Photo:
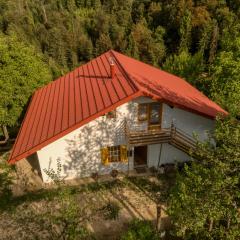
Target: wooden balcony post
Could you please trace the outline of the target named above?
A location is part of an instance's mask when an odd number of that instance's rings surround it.
[[[127,120],[125,116],[124,121],[124,131],[126,142],[127,140],[127,144],[128,146],[129,138],[129,132],[128,127],[127,123],[128,125]]]
[[[172,120],[171,124],[170,137],[170,142],[172,142],[174,134],[174,125]]]

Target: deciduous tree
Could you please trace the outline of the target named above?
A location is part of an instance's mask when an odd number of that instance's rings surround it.
[[[32,48],[26,46],[18,41],[17,41],[15,37],[8,37],[0,36],[0,96],[1,94],[0,103],[0,125],[4,125],[11,126],[16,125],[21,117],[24,110],[28,102],[30,97],[35,89],[47,83],[51,80],[51,74],[47,65],[43,62],[43,57],[39,54]]]
[[[238,239],[240,236],[240,212],[239,214],[240,200],[239,190],[240,178],[240,124],[236,120],[230,119],[218,121],[216,130],[214,136],[216,143],[215,147],[209,143],[199,144],[197,148],[194,152],[194,156],[196,160],[192,162],[191,166],[185,165],[183,172],[179,172],[177,177],[176,184],[173,189],[169,199],[169,207],[168,212],[173,222],[176,235],[188,239],[216,239],[220,240],[231,239]]]

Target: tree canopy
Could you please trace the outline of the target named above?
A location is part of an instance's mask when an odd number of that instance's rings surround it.
[[[18,119],[21,118],[22,112],[25,108],[28,101],[35,89],[47,83],[51,80],[51,74],[48,67],[46,63],[43,62],[43,57],[38,53],[31,48],[16,40],[14,37],[0,36],[0,91],[1,95],[0,102],[0,125],[5,125],[12,126],[18,124]]]
[[[239,214],[240,202],[239,188],[240,184],[240,125],[236,120],[231,119],[219,120],[217,126],[214,136],[216,143],[216,147],[208,143],[199,144],[194,153],[195,160],[191,163],[191,166],[185,165],[184,171],[178,173],[176,184],[173,188],[169,200],[169,206],[168,213],[172,218],[176,235],[188,239],[239,239],[240,235],[240,218]]]
[[[218,121],[214,138],[217,146],[209,144],[199,144],[194,156],[198,161],[193,162],[190,168],[186,166],[183,172],[178,175],[176,183],[169,200],[169,213],[173,220],[176,235],[189,239],[236,239],[240,237],[239,228],[239,207],[240,166],[239,152],[240,140],[239,131],[240,103],[240,0],[78,0],[0,0],[0,125],[14,126],[18,127],[33,92],[50,81],[112,48],[135,58],[163,69],[184,78],[230,113],[230,119]],[[2,188],[7,194],[9,188]]]
[[[44,55],[54,79],[68,71],[111,48],[156,66],[183,77],[229,111],[235,115],[239,115],[239,107],[235,104],[240,101],[239,96],[239,81],[237,77],[239,73],[239,47],[240,5],[237,0],[206,1],[182,0],[167,1],[163,0],[146,0],[142,1],[132,0],[123,1],[109,0],[73,0],[69,1],[63,0],[50,0],[46,1],[28,0],[0,0],[0,31],[5,35],[18,35],[18,40],[32,46],[37,52]]]

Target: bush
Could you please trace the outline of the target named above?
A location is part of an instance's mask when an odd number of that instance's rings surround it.
[[[114,178],[116,178],[119,172],[117,171],[119,170],[113,169],[111,172],[111,176]]]
[[[131,222],[128,230],[121,238],[121,240],[155,240],[159,239],[159,237],[153,226],[150,222],[136,219]]]
[[[95,173],[92,173],[91,177],[96,181],[99,179],[99,175],[98,172],[93,172]]]
[[[117,202],[113,202],[109,201],[109,203],[105,206],[103,207],[105,219],[112,220],[113,220],[117,219],[119,215],[120,207],[118,203]]]
[[[7,208],[9,204],[9,201],[11,201],[12,195],[12,189],[11,189],[13,178],[11,172],[12,174],[12,168],[8,165],[5,163],[0,162],[0,208],[3,209]]]
[[[157,173],[157,168],[153,166],[149,168],[150,172],[153,174]]]

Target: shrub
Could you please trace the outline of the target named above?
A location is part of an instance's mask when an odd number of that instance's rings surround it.
[[[116,178],[119,172],[117,171],[119,170],[113,169],[111,172],[111,176],[114,178]]]
[[[92,173],[91,177],[96,181],[99,179],[99,175],[98,172],[93,172],[95,173]]]
[[[157,168],[154,166],[153,166],[149,168],[150,172],[153,174],[157,173]]]
[[[121,209],[118,203],[117,202],[109,201],[107,205],[103,207],[105,219],[112,220],[114,220],[118,218],[120,209]]]
[[[121,237],[121,240],[155,240],[159,239],[159,237],[153,226],[150,222],[136,219],[130,223],[128,231]]]
[[[11,189],[13,178],[11,172],[12,174],[12,170],[10,166],[5,163],[0,162],[0,208],[3,209],[7,208],[8,204],[9,206],[9,201],[11,200],[12,196],[12,189]]]

